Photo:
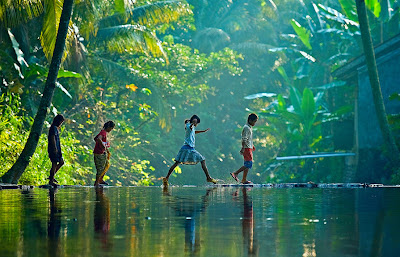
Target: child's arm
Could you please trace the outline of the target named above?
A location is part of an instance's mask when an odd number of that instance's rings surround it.
[[[106,148],[103,143],[102,138],[103,140],[103,136],[101,135],[100,135],[96,138],[96,142],[98,142],[101,146],[101,148],[102,146],[105,151],[106,149]]]
[[[240,155],[241,153],[243,155],[245,147],[245,143],[242,139],[242,147],[240,151]]]
[[[58,152],[58,151],[56,143],[56,139],[55,135],[51,135],[50,138],[51,143],[52,141],[53,151],[57,156]]]
[[[195,134],[202,133],[206,132],[210,130],[210,128],[205,129],[207,130],[201,130],[195,131]]]

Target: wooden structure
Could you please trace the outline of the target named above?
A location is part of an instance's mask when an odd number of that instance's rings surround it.
[[[355,115],[354,122],[354,150],[357,154],[356,162],[358,169],[353,179],[357,181],[378,181],[380,177],[385,176],[383,167],[386,163],[385,157],[382,153],[382,145],[383,141],[381,131],[379,126],[373,101],[371,88],[364,56],[363,55],[339,68],[332,75],[340,80],[346,80],[348,85],[354,86],[356,97],[354,104]],[[387,114],[396,114],[400,113],[400,101],[393,101],[389,100],[389,96],[396,93],[400,93],[400,34],[375,47],[375,52],[380,81],[383,96]]]

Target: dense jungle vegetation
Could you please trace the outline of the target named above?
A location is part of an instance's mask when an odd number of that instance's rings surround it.
[[[108,175],[113,185],[159,185],[183,142],[185,119],[196,113],[202,119],[198,129],[212,128],[209,132],[197,135],[196,149],[205,156],[212,176],[224,180],[229,180],[229,173],[242,165],[242,158],[239,154],[241,128],[250,112],[256,112],[260,118],[254,130],[256,153],[251,178],[254,182],[333,182],[342,181],[346,175],[342,159],[313,159],[282,163],[274,160],[276,156],[300,155],[318,152],[352,151],[355,87],[331,76],[334,70],[363,53],[355,5],[351,0],[330,0],[317,2],[292,0],[239,0],[169,1],[75,0],[67,39],[66,52],[58,78],[57,87],[43,133],[31,162],[19,182],[25,184],[45,184],[51,164],[47,154],[47,132],[52,119],[58,112],[68,119],[62,127],[61,141],[65,165],[56,176],[62,184],[92,184],[95,172],[92,155],[93,139],[106,120],[112,120],[118,125],[110,134],[111,148],[111,166]],[[54,46],[63,1],[32,0],[28,1],[1,1],[0,6],[0,164],[0,176],[8,170],[22,151],[40,100]],[[399,33],[399,0],[384,1],[370,0],[367,4],[372,37],[375,45],[381,43]],[[172,184],[204,184],[206,179],[198,165],[181,167],[170,180]]]

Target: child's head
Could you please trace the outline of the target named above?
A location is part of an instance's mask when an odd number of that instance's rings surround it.
[[[190,123],[194,124],[195,125],[199,124],[200,123],[200,119],[197,115],[193,115],[190,119]]]
[[[64,118],[63,115],[59,114],[55,116],[53,120],[52,125],[57,126],[55,127],[60,127],[63,122],[64,122]]]
[[[114,130],[115,124],[113,121],[108,121],[104,124],[103,129],[108,132],[110,132],[113,128]]]
[[[253,126],[254,126],[258,119],[258,117],[255,113],[251,113],[250,115],[249,113],[248,119],[248,123]]]

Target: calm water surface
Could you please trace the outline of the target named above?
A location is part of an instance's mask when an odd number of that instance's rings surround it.
[[[83,188],[64,188],[56,190],[34,189],[30,191],[10,190],[0,190],[0,256],[400,256],[400,189],[365,189],[243,188],[179,187],[173,187],[167,190],[157,187],[112,187],[101,189]]]

